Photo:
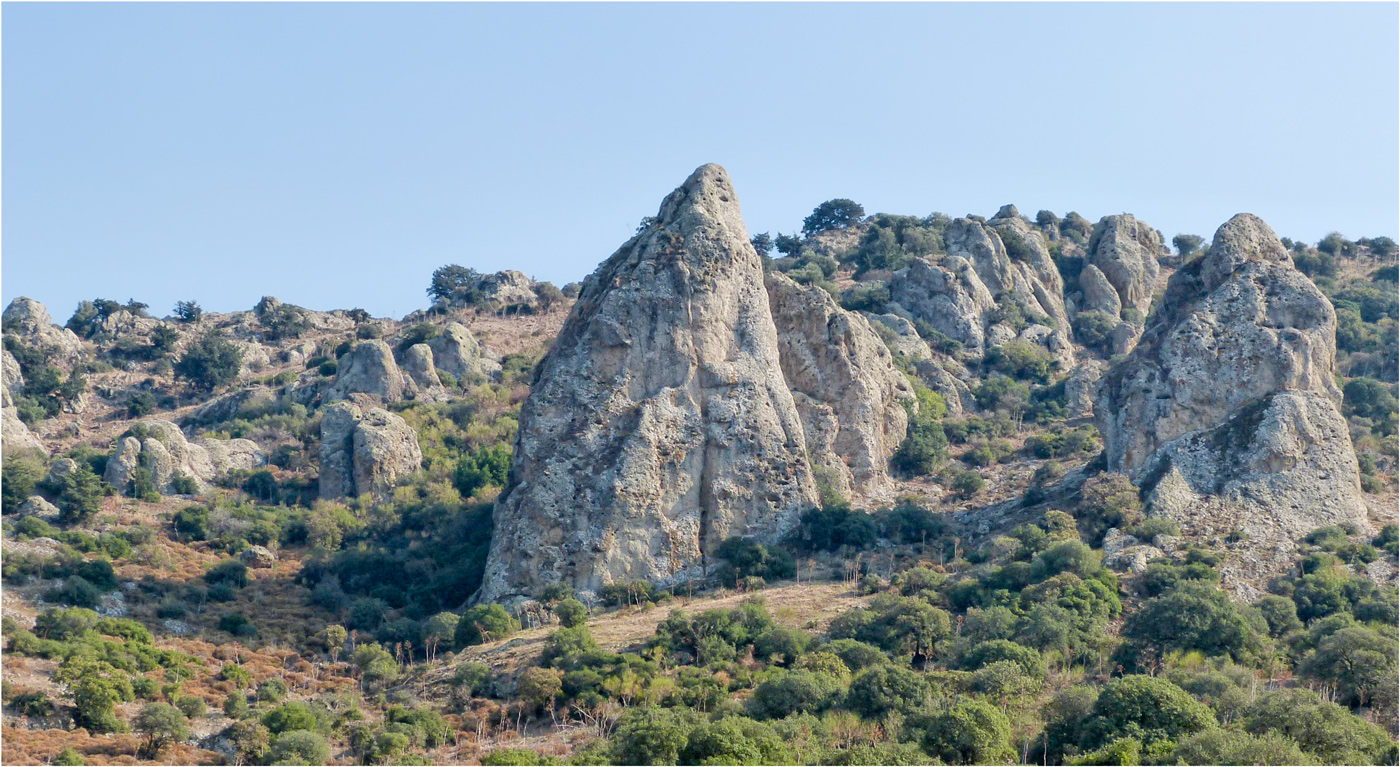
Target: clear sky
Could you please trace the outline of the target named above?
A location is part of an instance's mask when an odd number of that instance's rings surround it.
[[[1336,229],[1351,237],[1397,234],[1400,224],[1397,4],[668,4],[3,4],[0,238],[4,302],[25,294],[45,302],[61,324],[81,298],[139,299],[163,316],[177,299],[195,299],[214,312],[250,308],[264,293],[316,309],[360,307],[395,318],[427,304],[424,292],[434,267],[453,262],[487,271],[511,268],[561,284],[591,273],[698,164],[718,161],[731,171],[751,231],[790,232],[823,199],[849,196],[872,212],[990,214],[1009,201],[1026,213],[1076,210],[1090,219],[1130,211],[1165,232],[1209,234],[1237,211],[1256,212],[1284,236],[1313,241]]]

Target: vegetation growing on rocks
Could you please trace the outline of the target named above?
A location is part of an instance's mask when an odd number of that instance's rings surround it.
[[[433,308],[396,322],[353,312],[318,312],[266,299],[251,311],[220,315],[183,301],[166,321],[136,302],[85,301],[63,330],[26,304],[6,313],[4,524],[5,749],[15,762],[638,764],[1205,763],[1396,763],[1397,615],[1395,245],[1384,238],[1281,244],[1336,312],[1338,416],[1353,447],[1369,517],[1297,530],[1264,577],[1238,565],[1257,545],[1245,530],[1209,530],[1155,513],[1160,487],[1102,457],[1105,437],[1083,410],[1084,370],[1151,347],[1155,290],[1142,254],[1174,270],[1162,236],[1130,216],[1094,223],[1044,211],[1032,221],[1005,209],[989,219],[868,215],[851,200],[833,200],[773,244],[782,257],[754,263],[748,307],[773,313],[762,270],[785,273],[820,310],[828,344],[787,345],[762,369],[801,435],[776,471],[806,464],[809,473],[782,531],[731,529],[703,545],[704,564],[675,579],[620,577],[590,589],[543,569],[537,587],[508,604],[479,602],[503,501],[522,483],[520,445],[535,451],[521,407],[551,368],[547,354],[581,289],[446,266],[431,277]],[[402,430],[351,429],[339,452],[350,475],[402,459],[410,439],[418,455],[387,487],[353,495],[323,493],[329,418],[339,396],[402,420]],[[841,435],[843,369],[872,370],[875,360],[903,429]],[[938,279],[977,322],[960,326],[913,300]],[[374,340],[386,349],[366,386],[342,387],[355,345]],[[1006,283],[953,270],[957,258],[1005,269]],[[824,360],[831,338],[886,352]],[[1044,301],[1014,285],[1029,273],[1060,292]],[[598,317],[597,350],[623,348],[621,333]],[[1203,259],[1201,237],[1173,241],[1182,260]],[[663,214],[639,232],[665,250]],[[809,361],[826,379],[796,383]],[[740,236],[733,248],[770,249]]]

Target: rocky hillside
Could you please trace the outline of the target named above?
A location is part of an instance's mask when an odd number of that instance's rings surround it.
[[[1393,662],[1347,676],[1318,658],[1393,650],[1396,594],[1397,249],[1388,238],[1293,243],[1248,213],[1224,223],[1211,239],[1165,236],[1134,216],[1023,215],[1009,204],[990,217],[868,215],[849,199],[824,202],[793,236],[749,233],[729,174],[709,164],[698,169],[584,282],[559,288],[518,274],[443,267],[431,277],[429,308],[393,321],[357,309],[317,312],[266,297],[248,312],[205,313],[191,300],[159,320],[140,302],[84,301],[61,327],[38,302],[20,297],[4,311],[3,395],[5,607],[5,745],[41,762],[70,747],[89,761],[368,762],[575,759],[585,762],[641,760],[618,731],[642,702],[659,705],[700,744],[703,713],[763,740],[761,721],[822,714],[821,735],[753,760],[1003,761],[1017,756],[1062,762],[1118,747],[1059,697],[1164,670],[1220,731],[1304,750],[1285,759],[1391,759],[1394,741],[1332,722],[1352,739],[1325,754],[1283,725],[1241,730],[1263,691],[1326,687],[1348,719],[1394,727]],[[992,705],[1001,750],[966,754],[937,732],[965,701]],[[1169,735],[1128,729],[1136,760],[1238,759],[1184,730]],[[916,676],[865,685],[912,685],[909,702],[870,704],[855,691],[867,667]],[[1011,658],[1036,679],[1019,697],[976,673]],[[155,744],[145,708],[176,705],[189,731]],[[691,601],[712,621],[646,613],[655,602]],[[781,580],[768,615],[739,597]],[[1171,624],[1175,614],[1214,616],[1205,628]],[[699,669],[726,688],[712,700],[700,688]],[[840,716],[879,735],[840,736]]]

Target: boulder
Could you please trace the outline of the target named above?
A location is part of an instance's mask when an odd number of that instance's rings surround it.
[[[1225,568],[1232,586],[1245,595],[1256,581],[1287,566],[1297,538],[1320,526],[1344,523],[1367,526],[1357,466],[1346,423],[1337,408],[1340,396],[1333,379],[1336,319],[1331,304],[1306,276],[1296,270],[1270,228],[1260,219],[1242,213],[1220,228],[1206,257],[1188,263],[1171,278],[1161,307],[1131,354],[1104,375],[1095,409],[1109,470],[1126,473],[1142,486],[1150,513],[1174,519],[1189,538],[1236,538]]]
[[[17,451],[36,451],[48,456],[48,451],[43,444],[29,429],[19,417],[17,408],[12,406],[0,408],[0,442],[4,445],[0,449],[4,452]]]
[[[1095,310],[1104,312],[1115,318],[1119,317],[1123,307],[1118,292],[1099,268],[1091,263],[1086,265],[1080,273],[1079,282],[1083,294],[1082,301],[1078,308],[1085,311]]]
[[[85,355],[82,340],[70,330],[60,327],[53,323],[45,307],[37,301],[21,296],[13,300],[3,313],[4,333],[18,338],[28,346],[44,349],[48,352],[48,363],[66,369]]]
[[[422,467],[422,455],[415,432],[402,417],[378,408],[370,408],[364,412],[353,433],[353,475],[357,494],[369,493],[381,497],[389,493],[400,478],[413,474]]]
[[[267,465],[267,457],[256,442],[246,439],[227,439],[203,438],[195,442],[206,451],[212,469],[211,478],[221,476],[233,471],[251,471]]]
[[[486,356],[485,351],[466,327],[456,322],[449,322],[440,336],[430,339],[427,343],[432,352],[434,363],[437,369],[448,373],[461,380],[487,379],[500,370],[500,364]]]
[[[353,469],[353,433],[363,414],[357,406],[349,402],[338,402],[325,407],[322,412],[319,481],[319,496],[328,499],[356,496]]]
[[[62,457],[54,460],[50,466],[45,478],[45,483],[56,486],[64,481],[66,477],[78,468],[78,464],[71,458]]]
[[[521,411],[510,487],[495,506],[495,530],[479,600],[520,600],[555,581],[594,591],[609,583],[641,579],[667,584],[701,576],[713,565],[715,548],[732,535],[772,542],[784,535],[817,497],[801,419],[784,377],[760,259],[751,245],[728,174],[717,165],[705,165],[665,200],[656,218],[589,276],[555,343],[538,367],[537,378]]]
[[[378,340],[367,340],[357,344],[339,359],[336,380],[326,395],[332,400],[346,399],[353,393],[368,394],[389,404],[404,399],[405,377],[394,359],[391,349],[385,342]]]
[[[189,442],[179,427],[168,421],[153,419],[140,422],[134,431],[142,436],[126,436],[120,440],[104,474],[104,480],[120,492],[127,492],[138,468],[144,468],[150,472],[157,492],[167,494],[176,492],[174,485],[177,478],[182,476],[193,480],[199,492],[204,492],[216,474],[215,468],[205,447]]]
[[[275,567],[278,558],[271,550],[259,545],[252,545],[239,554],[240,560],[244,562],[247,567],[254,569],[263,569]]]
[[[1070,418],[1092,417],[1094,413],[1094,399],[1098,384],[1106,365],[1100,361],[1090,358],[1082,361],[1070,373],[1065,380],[1066,407]]]
[[[916,404],[913,389],[907,378],[893,366],[892,355],[864,317],[841,308],[825,290],[815,286],[802,286],[776,271],[767,275],[766,283],[773,320],[776,327],[781,368],[802,419],[809,457],[815,466],[823,467],[833,487],[847,497],[856,494],[888,501],[893,499],[894,485],[888,473],[889,460],[907,435],[907,407]]]
[[[41,496],[35,495],[26,499],[19,507],[17,511],[17,516],[34,516],[49,522],[56,521],[60,514],[60,510]]]
[[[890,352],[903,355],[911,361],[929,360],[934,357],[929,345],[918,333],[916,328],[910,320],[894,314],[881,314],[865,313],[864,315],[885,342]],[[882,328],[888,332],[879,332]]]
[[[324,409],[321,426],[320,497],[329,499],[365,495],[385,497],[400,478],[410,475],[421,468],[422,454],[414,430],[400,417],[378,408],[364,410],[351,402],[337,402]]]
[[[470,295],[475,299],[474,303],[497,311],[516,310],[524,309],[533,311],[538,305],[538,297],[534,290],[535,282],[523,273],[515,270],[504,270],[493,274],[483,275],[471,288]]]
[[[1164,252],[1161,235],[1156,230],[1129,214],[1106,216],[1097,223],[1088,243],[1086,262],[1102,273],[1115,290],[1121,306],[1138,309],[1145,317],[1149,310],[1159,270],[1159,258]],[[1118,313],[1110,312],[1117,318]]]
[[[409,391],[417,401],[442,402],[450,398],[438,376],[432,352],[427,344],[420,343],[412,346],[405,352],[402,370],[405,375]]]

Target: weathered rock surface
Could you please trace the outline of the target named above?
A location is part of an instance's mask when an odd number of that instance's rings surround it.
[[[3,442],[3,452],[16,451],[37,451],[48,456],[48,451],[43,444],[20,419],[16,407],[0,407],[0,442]]]
[[[43,304],[26,297],[16,297],[3,313],[4,334],[16,336],[27,345],[48,350],[48,360],[50,364],[66,369],[83,356],[84,348],[81,340],[72,331],[54,324]]]
[[[1089,241],[1085,272],[1092,266],[1112,285],[1123,308],[1131,307],[1146,315],[1149,310],[1155,284],[1160,269],[1158,258],[1164,253],[1161,233],[1129,214],[1106,216],[1098,222]],[[1089,291],[1084,284],[1085,277],[1082,273],[1080,279],[1087,296]]]
[[[888,462],[905,437],[907,426],[906,404],[914,405],[914,390],[906,377],[894,367],[890,352],[863,316],[842,309],[825,290],[815,286],[802,286],[779,273],[771,273],[766,280],[771,312],[776,326],[781,367],[803,422],[809,458],[826,472],[827,479],[844,497],[857,494],[889,501],[895,488],[888,472]]]
[[[272,568],[276,565],[277,557],[271,550],[259,545],[253,545],[241,552],[239,557],[249,568],[258,569]]]
[[[1015,215],[997,217],[987,224],[967,218],[953,220],[946,232],[947,255],[936,262],[920,258],[898,272],[890,282],[891,303],[914,318],[924,321],[977,356],[988,349],[1018,338],[1018,330],[999,319],[1009,305],[1016,304],[1024,311],[1045,317],[1046,331],[1030,339],[1052,352],[1063,367],[1072,366],[1074,359],[1061,279],[1040,232]]]
[[[189,442],[179,427],[168,421],[152,419],[138,424],[145,437],[128,436],[121,439],[113,456],[109,459],[103,479],[122,493],[128,490],[138,468],[143,468],[150,472],[156,491],[160,493],[174,493],[176,479],[182,476],[193,480],[201,493],[208,489],[208,484],[217,474],[206,447]]]
[[[1100,379],[1106,367],[1105,363],[1092,359],[1082,360],[1070,373],[1065,380],[1066,405],[1069,417],[1074,418],[1090,417],[1094,415],[1094,399]]]
[[[1130,356],[1105,374],[1095,410],[1104,438],[1109,469],[1129,474],[1145,491],[1151,514],[1174,518],[1188,537],[1244,534],[1224,568],[1238,589],[1286,564],[1294,539],[1317,527],[1344,521],[1365,526],[1365,508],[1359,490],[1359,474],[1346,423],[1337,409],[1339,394],[1333,380],[1335,316],[1329,301],[1293,264],[1270,228],[1258,218],[1242,213],[1220,228],[1208,253],[1173,275],[1162,307]]]
[[[1083,292],[1082,302],[1079,308],[1086,311],[1092,310],[1105,312],[1115,318],[1121,316],[1122,304],[1119,294],[1103,272],[1094,264],[1086,264],[1079,277],[1080,287]]]
[[[20,516],[34,516],[49,521],[57,519],[60,513],[58,508],[42,497],[37,495],[28,497],[19,507],[16,513]]]
[[[871,325],[881,336],[890,352],[903,355],[912,361],[933,359],[933,354],[929,345],[918,333],[916,327],[906,318],[893,314],[885,314],[863,313]]]
[[[655,223],[634,237],[588,278],[521,411],[510,490],[496,506],[494,536],[480,599],[490,601],[533,596],[546,583],[560,581],[581,589],[596,589],[610,582],[639,578],[669,584],[704,573],[716,546],[729,536],[746,535],[769,541],[785,533],[817,497],[801,420],[781,372],[777,336],[764,287],[762,265],[748,238],[734,190],[724,169],[706,164],[663,202]]]
[[[387,344],[379,340],[369,340],[358,343],[339,359],[336,380],[326,395],[332,400],[347,399],[352,393],[362,393],[376,397],[386,403],[398,402],[404,398],[405,376],[394,359],[392,351]]]
[[[201,423],[216,423],[230,420],[244,414],[251,414],[270,409],[276,405],[277,395],[273,389],[265,386],[253,386],[232,392],[212,400],[201,406],[195,413],[194,419]]]
[[[3,407],[10,407],[14,405],[14,401],[24,393],[24,382],[20,365],[14,356],[7,350],[3,350],[0,359],[4,361],[0,369],[0,376],[3,376],[3,387],[0,387],[0,394],[3,394]]]
[[[266,456],[255,442],[243,438],[225,440],[209,438],[204,438],[196,441],[196,445],[203,448],[207,453],[211,469],[210,479],[238,470],[253,470],[264,466],[268,463]]]
[[[427,344],[420,343],[412,346],[404,352],[404,359],[401,368],[406,377],[408,391],[416,401],[438,402],[446,401],[449,397],[438,376],[432,352]]]
[[[499,363],[489,358],[480,344],[466,327],[455,321],[446,325],[441,335],[431,339],[427,343],[432,352],[434,363],[437,369],[448,373],[460,380],[472,380],[478,378],[488,378],[500,369]]]
[[[982,354],[985,340],[985,325],[983,317],[994,309],[996,305],[992,295],[978,277],[971,263],[961,258],[944,258],[936,264],[928,259],[914,259],[909,266],[896,272],[890,283],[891,300],[913,316],[929,323],[939,332],[960,343],[972,353]]]
[[[351,402],[338,402],[326,407],[322,417],[321,432],[320,497],[325,498],[353,497],[365,494],[381,496],[391,490],[397,480],[418,470],[422,462],[422,454],[414,430],[400,417],[378,408],[362,409]]]

